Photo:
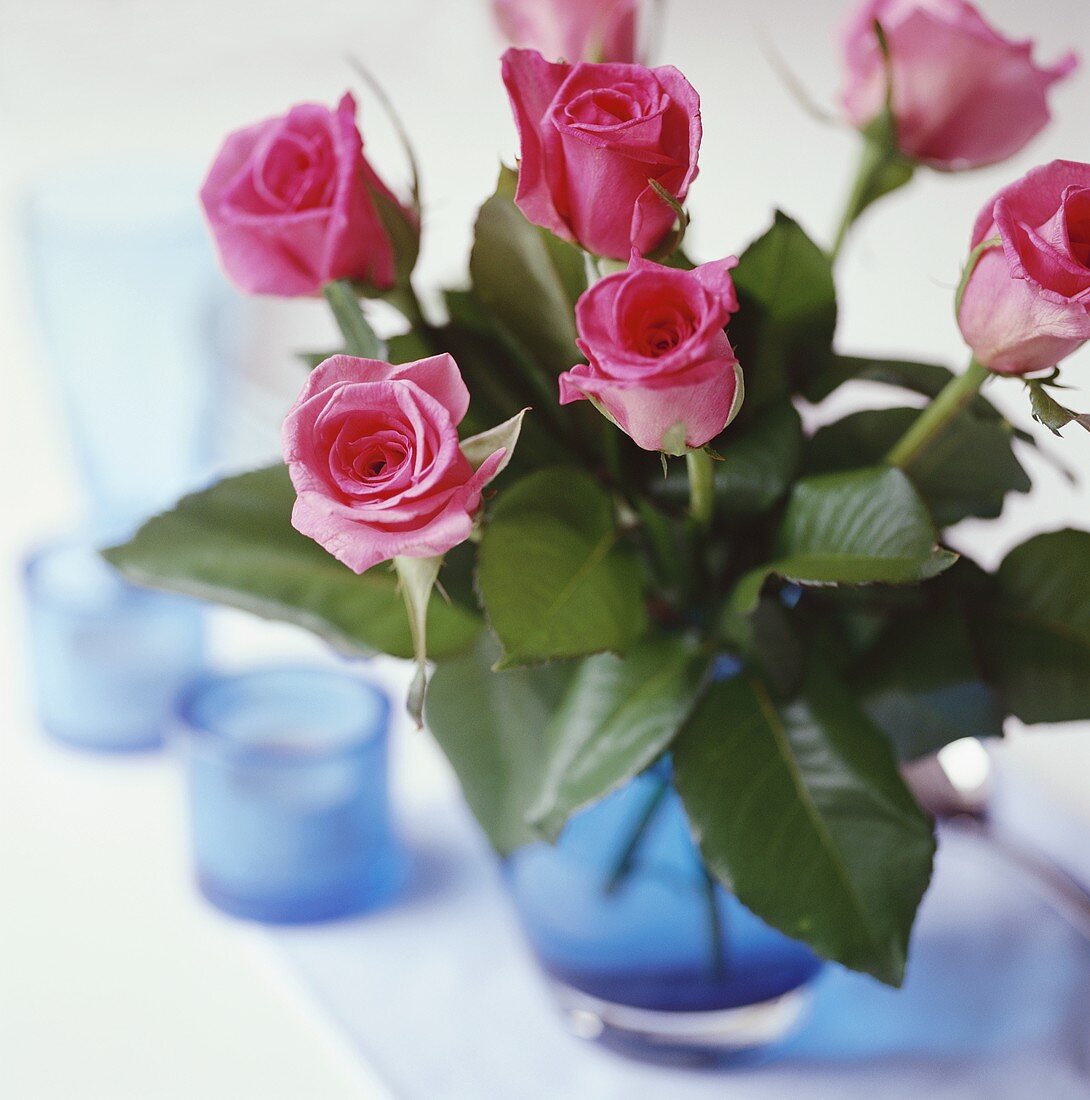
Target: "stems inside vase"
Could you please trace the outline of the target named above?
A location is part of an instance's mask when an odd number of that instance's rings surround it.
[[[719,904],[716,881],[704,865],[701,866],[704,880],[704,889],[707,911],[710,946],[710,971],[713,978],[718,979],[724,975],[726,968],[725,937],[725,924]]]
[[[636,822],[635,826],[621,850],[618,858],[606,880],[605,890],[606,894],[613,894],[621,887],[631,872],[639,849],[671,786],[669,779],[663,776],[652,790],[644,807]]]

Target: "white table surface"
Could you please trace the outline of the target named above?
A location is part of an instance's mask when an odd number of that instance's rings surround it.
[[[349,49],[375,69],[404,114],[423,162],[428,210],[421,282],[462,278],[473,208],[490,190],[499,156],[512,157],[514,141],[483,0],[317,0],[295,5],[197,0],[176,4],[112,0],[0,0],[0,375],[4,382],[0,459],[4,494],[0,522],[0,934],[0,1094],[21,1100],[322,1097],[382,1097],[385,1091],[269,955],[264,935],[220,918],[196,902],[189,888],[178,777],[168,758],[107,762],[69,755],[38,740],[23,687],[15,562],[31,543],[70,522],[78,509],[73,476],[30,332],[13,228],[18,193],[39,171],[77,159],[152,156],[203,166],[227,130],[307,98],[333,99],[351,80],[340,58]],[[855,159],[854,136],[818,126],[795,107],[756,49],[755,27],[765,28],[817,98],[830,103],[837,78],[830,29],[847,6],[834,0],[673,0],[660,58],[680,65],[703,95],[705,131],[702,175],[692,194],[694,251],[705,259],[739,249],[767,225],[772,204],[782,205],[820,237],[831,228]],[[841,347],[957,362],[962,356],[949,303],[971,222],[986,195],[1035,163],[1059,156],[1090,161],[1090,136],[1081,107],[1090,89],[1089,69],[1055,92],[1056,125],[1006,166],[955,178],[922,175],[909,193],[872,211],[849,247],[842,269]],[[254,303],[248,436],[234,448],[237,462],[275,452],[277,416],[299,381],[291,350],[328,340],[329,324],[315,303]],[[1000,524],[967,524],[958,539],[990,565],[1028,533],[1090,515],[1090,489],[1072,490],[1052,479],[1030,497],[1013,500]],[[1070,0],[1035,8],[1016,0],[982,0],[989,14],[1013,33],[1037,35],[1047,58],[1074,44],[1090,59],[1090,4]],[[1060,796],[1087,809],[1090,738],[1058,730],[1015,746],[1026,766],[1048,774]],[[235,655],[302,646],[289,632],[267,632],[229,620],[224,648]],[[401,165],[392,134],[365,99],[368,146],[379,165]],[[1082,470],[1090,469],[1090,435],[1046,443]],[[1023,396],[1010,384],[1000,399],[1025,424]],[[1090,352],[1072,359],[1071,377],[1089,378]],[[1047,477],[1047,467],[1030,459],[1031,473]]]
[[[182,778],[171,753],[145,754],[124,758],[81,753],[47,742],[35,727],[12,657],[11,635],[5,631],[2,659],[16,681],[0,694],[0,1094],[16,1100],[274,1100],[384,1098],[388,1093],[340,1036],[312,1008],[261,929],[220,916],[196,895],[189,872]]]

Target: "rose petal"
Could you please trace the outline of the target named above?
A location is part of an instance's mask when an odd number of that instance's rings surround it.
[[[909,156],[941,168],[961,169],[999,162],[1021,149],[1050,120],[1046,94],[1051,85],[1071,72],[1076,62],[1070,53],[1050,68],[1037,66],[1032,59],[1032,43],[1008,40],[993,28],[965,0],[872,0],[855,14],[845,32],[846,83],[841,97],[849,119],[861,129],[866,127],[884,108],[888,80],[887,67],[874,30],[875,21],[881,23],[890,51],[895,116],[901,149]]]
[[[569,65],[547,63],[540,54],[532,50],[507,49],[502,58],[502,76],[514,114],[520,143],[521,155],[515,202],[527,219],[569,241],[574,239],[570,228],[557,208],[554,193],[562,192],[562,162],[558,163],[559,140],[552,127],[544,125],[545,117],[555,96],[569,72]]]

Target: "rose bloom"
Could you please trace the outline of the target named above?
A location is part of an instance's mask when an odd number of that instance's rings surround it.
[[[590,361],[560,375],[560,404],[588,398],[642,448],[680,454],[687,448],[699,448],[718,435],[737,413],[743,396],[742,377],[724,327],[739,305],[729,270],[739,262],[734,257],[701,265],[690,272],[670,268],[634,256],[628,270],[602,279],[583,294],[575,306],[580,348]]]
[[[395,254],[375,207],[375,193],[397,203],[364,157],[361,137],[355,122],[355,100],[347,93],[334,111],[316,104],[297,104],[286,116],[271,119],[232,133],[223,144],[201,189],[201,199],[226,273],[244,292],[292,297],[316,294],[328,282],[348,277],[379,289],[388,289],[395,281]]]
[[[997,237],[1001,245],[984,250],[967,282],[959,311],[959,326],[979,363],[999,373],[1024,374],[1054,366],[1090,338],[1090,165],[1063,160],[1035,169],[997,194],[983,209],[974,226],[971,248]]]
[[[941,169],[964,169],[1000,162],[1022,149],[1050,120],[1046,97],[1050,86],[1076,68],[1076,57],[1069,53],[1052,67],[1040,68],[1032,59],[1033,42],[1015,42],[1002,37],[966,0],[869,0],[849,23],[843,40],[848,73],[842,99],[850,121],[862,130],[885,108],[888,74],[873,23],[880,22],[888,42],[892,71],[893,108],[901,151],[909,157]]]
[[[395,557],[430,557],[442,554],[469,537],[484,487],[503,465],[506,450],[495,450],[475,469],[459,447],[457,427],[468,409],[469,395],[453,357],[443,354],[401,366],[338,354],[323,362],[311,374],[283,424],[283,451],[297,495],[291,524],[357,573]]]
[[[634,246],[642,255],[654,249],[674,225],[675,212],[649,185],[652,178],[681,203],[696,175],[701,132],[699,97],[683,75],[671,66],[649,69],[627,64],[552,64],[535,51],[509,49],[503,56],[503,75],[517,123],[522,148],[516,202],[528,220],[601,256],[626,260]]]
[[[493,10],[502,33],[514,46],[536,49],[547,58],[556,60],[630,63],[636,61],[636,31],[639,0],[493,0]]]

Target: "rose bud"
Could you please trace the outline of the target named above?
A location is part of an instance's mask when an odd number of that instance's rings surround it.
[[[513,46],[536,49],[548,58],[556,60],[630,63],[636,61],[636,31],[639,0],[493,0],[493,10],[500,30]]]
[[[426,558],[441,555],[470,536],[483,487],[504,467],[514,447],[521,415],[498,429],[459,443],[457,426],[467,412],[470,397],[453,357],[444,354],[400,366],[342,355],[332,356],[313,370],[283,425],[283,452],[297,496],[292,515],[293,527],[316,541],[356,573],[396,557]]]
[[[998,243],[981,251],[965,285],[958,313],[959,326],[977,361],[993,371],[1008,374],[1025,374],[1054,366],[1090,338],[1090,164],[1056,160],[1031,172],[1002,190],[984,207],[975,224],[971,245],[973,249],[996,238]]]
[[[244,292],[292,297],[317,294],[326,282],[351,278],[381,291],[394,285],[396,262],[393,246],[376,208],[376,196],[382,196],[415,227],[415,215],[401,208],[366,160],[355,120],[355,100],[347,93],[334,111],[316,104],[298,104],[286,114],[229,134],[212,166],[201,191],[201,199],[226,273]]]
[[[641,255],[652,251],[672,228],[676,212],[648,183],[652,178],[681,203],[696,175],[701,132],[699,97],[684,76],[671,66],[649,69],[627,64],[552,64],[535,51],[509,49],[503,56],[503,75],[517,123],[522,151],[515,202],[529,221],[602,256],[626,260],[634,246]]]
[[[890,74],[874,24],[880,23],[887,42],[892,81],[892,104],[900,150],[905,156],[941,169],[960,170],[1000,162],[1022,149],[1050,120],[1046,97],[1050,86],[1076,68],[1076,55],[1068,53],[1052,67],[1040,68],[1032,59],[1033,42],[1015,42],[1002,37],[966,0],[868,0],[850,22],[843,41],[848,75],[842,97],[848,119],[862,130],[884,110]]]
[[[585,292],[576,305],[578,344],[590,363],[576,366],[560,376],[560,403],[565,404],[586,398],[644,449],[676,454],[701,447],[717,436],[739,411],[743,395],[742,375],[724,327],[739,305],[729,271],[739,262],[734,257],[708,263],[686,272],[634,257],[627,271],[607,276]]]

